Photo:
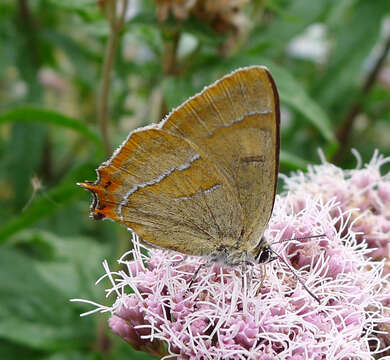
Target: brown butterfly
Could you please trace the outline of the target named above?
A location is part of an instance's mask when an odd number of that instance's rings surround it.
[[[279,257],[262,237],[272,212],[275,196],[278,172],[280,140],[280,115],[278,94],[274,80],[267,69],[261,66],[252,66],[239,69],[219,80],[172,111],[162,122],[133,131],[108,161],[103,163],[97,170],[98,178],[96,182],[84,182],[79,185],[93,192],[94,199],[90,212],[95,219],[109,218],[122,223],[133,230],[147,243],[191,255],[208,255],[212,261],[219,261],[231,266],[249,263],[265,263]]]

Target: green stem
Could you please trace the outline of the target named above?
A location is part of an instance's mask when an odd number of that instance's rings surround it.
[[[353,126],[358,114],[361,112],[361,104],[362,96],[357,101],[352,104],[343,122],[340,126],[337,131],[337,139],[339,140],[340,146],[339,150],[335,154],[332,160],[333,162],[338,163],[344,155],[348,147],[349,143],[349,139],[353,129]],[[364,95],[368,94],[371,90],[376,81],[378,75],[381,69],[384,64],[388,54],[390,50],[390,36],[388,36],[386,40],[382,51],[371,71],[368,75],[363,85],[361,92]]]
[[[116,2],[114,2],[107,4],[107,17],[110,22],[110,32],[106,48],[103,64],[102,76],[100,84],[100,89],[98,99],[98,120],[101,134],[106,152],[109,155],[112,151],[109,134],[108,125],[109,103],[109,98],[112,72],[116,57],[120,34],[125,19],[125,15],[129,4],[129,0],[123,0],[123,4],[121,13],[118,18],[116,14]]]
[[[178,71],[177,64],[177,51],[180,35],[179,31],[176,29],[167,28],[162,30],[163,40],[163,68],[164,74],[169,75],[177,75]]]

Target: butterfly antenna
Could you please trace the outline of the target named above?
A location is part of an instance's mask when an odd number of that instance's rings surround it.
[[[300,240],[316,238],[326,237],[326,234],[322,234],[318,235],[314,235],[302,237],[289,239],[282,240],[274,242],[269,245],[272,245],[287,242],[296,240]]]
[[[283,257],[278,254],[278,253],[271,249],[272,252],[288,267],[291,272],[301,284],[309,294],[310,295],[320,304],[321,304],[320,300],[305,284],[301,279],[293,268],[285,261]]]

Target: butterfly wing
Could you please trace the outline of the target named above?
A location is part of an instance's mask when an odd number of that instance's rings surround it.
[[[229,191],[225,179],[211,163],[200,155],[186,140],[166,132],[157,125],[133,132],[108,162],[102,164],[98,169],[98,182],[80,184],[93,192],[95,199],[91,210],[94,217],[98,219],[106,217],[120,222],[133,229],[145,241],[155,245],[194,255],[208,254],[215,250],[222,237],[232,245],[238,236],[235,224],[241,224],[242,212],[235,198]]]
[[[251,242],[257,243],[272,211],[277,173],[279,144],[279,114],[276,89],[268,71],[261,67],[251,67],[236,71],[207,88],[172,112],[162,123],[134,131],[109,160],[98,168],[98,181],[80,184],[93,192],[94,196],[91,212],[95,218],[107,217],[120,222],[133,229],[144,240],[155,245],[194,255],[209,254],[221,245],[229,247],[235,245],[239,239],[243,239],[242,244],[248,247]]]
[[[257,66],[240,69],[225,77],[185,103],[179,108],[180,112],[174,111],[167,119],[163,127],[168,132],[190,140],[194,148],[216,166],[221,172],[232,189],[243,212],[244,220],[244,230],[240,246],[247,248],[253,248],[261,237],[270,217],[273,207],[277,181],[279,158],[279,138],[280,116],[278,95],[274,81],[266,68]]]

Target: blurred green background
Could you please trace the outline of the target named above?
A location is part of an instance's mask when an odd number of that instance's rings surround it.
[[[106,258],[115,270],[115,261],[130,245],[130,234],[118,224],[91,221],[88,216],[90,196],[76,185],[76,181],[95,180],[95,169],[123,141],[131,129],[160,120],[171,109],[216,79],[238,67],[254,64],[268,65],[278,85],[282,108],[281,172],[304,169],[307,163],[319,163],[317,149],[322,148],[328,160],[346,168],[354,167],[356,162],[350,151],[353,146],[367,162],[376,148],[386,155],[390,153],[390,64],[387,55],[390,45],[390,2],[386,0],[267,0],[254,1],[232,0],[105,0],[1,0],[0,5],[0,353],[1,359],[148,359],[153,357],[135,351],[111,334],[106,325],[107,315],[94,315],[80,319],[79,314],[92,308],[88,305],[68,302],[70,298],[83,298],[110,305],[112,299],[105,300],[104,286],[94,287],[94,281],[103,273],[102,262]]]

